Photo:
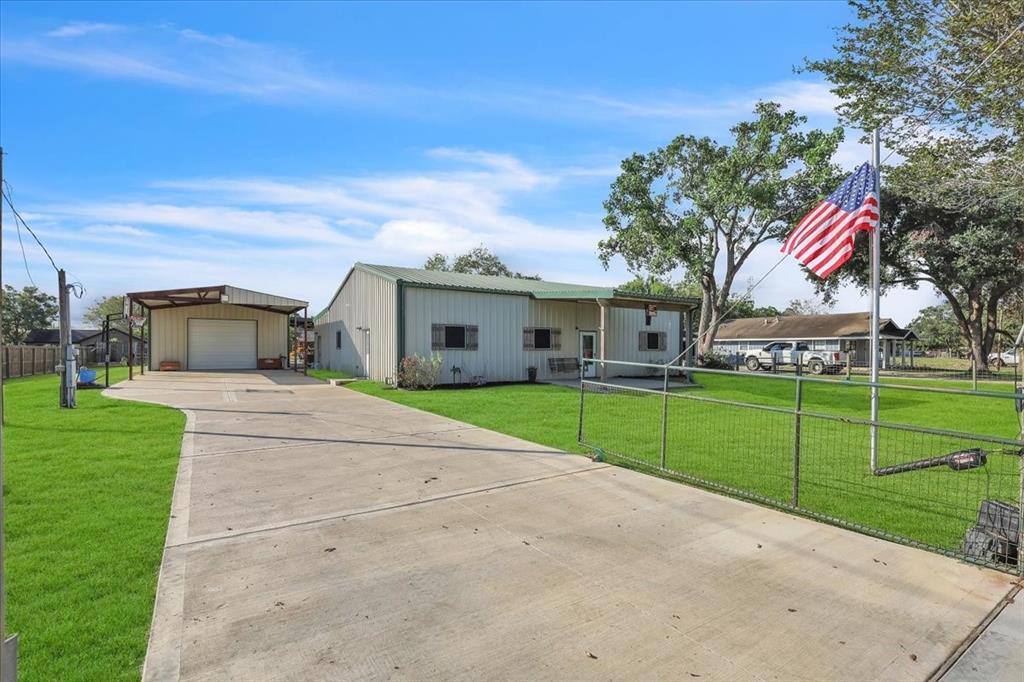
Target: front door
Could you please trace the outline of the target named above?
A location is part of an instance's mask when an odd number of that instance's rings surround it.
[[[596,355],[597,334],[594,332],[581,331],[579,344],[580,358],[581,364],[584,369],[584,377],[592,377],[596,376],[597,368],[595,363],[582,364],[584,359],[594,359]]]

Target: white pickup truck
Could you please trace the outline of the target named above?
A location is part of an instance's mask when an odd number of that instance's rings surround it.
[[[777,341],[768,344],[758,351],[751,351],[746,354],[744,364],[749,371],[766,370],[789,365],[800,365],[803,370],[816,375],[839,372],[844,368],[847,360],[846,353],[829,350],[811,350],[809,342],[799,341]]]

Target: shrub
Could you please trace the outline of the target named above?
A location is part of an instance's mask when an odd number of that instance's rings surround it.
[[[698,358],[698,364],[703,367],[711,369],[722,369],[729,370],[734,369],[734,365],[729,361],[729,357],[715,351],[711,351]]]
[[[403,357],[398,372],[397,383],[400,388],[417,390],[422,389],[427,390],[431,389],[436,385],[439,378],[442,364],[442,358],[440,354],[424,357],[417,354],[410,356]]]

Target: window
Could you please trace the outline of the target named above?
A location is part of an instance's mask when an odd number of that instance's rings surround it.
[[[476,351],[478,347],[478,326],[474,325],[448,324],[432,324],[432,337],[431,350],[461,350]]]
[[[342,333],[339,329],[336,333],[335,338],[336,348],[341,350],[342,346]]]
[[[561,332],[559,328],[535,328],[529,327],[523,329],[523,350],[561,350]]]
[[[444,328],[444,347],[447,349],[464,349],[466,346],[466,328],[463,326],[447,325]]]
[[[664,351],[668,349],[667,336],[667,332],[649,332],[643,330],[639,332],[639,344],[638,349],[641,351]]]
[[[799,351],[809,351],[810,349],[808,344],[804,342],[798,342],[796,345],[796,350]]]

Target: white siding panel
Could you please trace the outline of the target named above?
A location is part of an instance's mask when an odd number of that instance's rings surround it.
[[[354,269],[326,311],[317,317],[315,329],[316,335],[317,361],[322,368],[345,372],[358,376],[367,376],[378,381],[393,378],[397,367],[396,284],[378,275]],[[337,348],[336,333],[341,331],[341,349]]]
[[[611,308],[609,312],[609,328],[607,332],[608,359],[635,362],[663,364],[674,359],[680,352],[681,315],[677,312],[661,310],[651,320],[651,325],[647,326],[643,309],[625,308]],[[667,350],[663,351],[654,350],[644,351],[639,350],[639,335],[640,331],[651,332],[667,332]]]
[[[184,369],[188,369],[188,319],[243,320],[254,320],[257,324],[257,357],[262,358],[277,358],[288,354],[287,332],[287,315],[227,304],[213,304],[153,310],[151,314],[151,348],[150,369],[156,369],[161,361],[179,361]]]
[[[443,360],[440,381],[449,384],[453,378],[452,367],[460,367],[462,380],[468,382],[475,376],[483,376],[488,382],[526,381],[528,367],[537,366],[539,379],[570,378],[572,374],[548,372],[548,357],[579,357],[579,331],[598,331],[600,318],[597,303],[587,303],[537,300],[522,296],[408,287],[406,291],[405,330],[406,355],[439,353]],[[643,310],[611,308],[609,312],[608,358],[638,362],[667,362],[679,353],[679,313],[662,311],[645,327]],[[453,350],[432,351],[431,346],[431,324],[478,325],[479,347],[476,351]],[[545,327],[561,329],[561,350],[527,350],[523,348],[522,336],[524,327]],[[642,352],[637,349],[640,329],[667,332],[668,350]]]

